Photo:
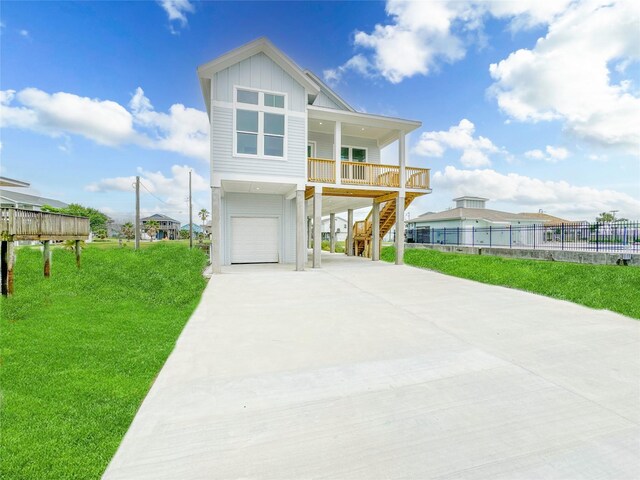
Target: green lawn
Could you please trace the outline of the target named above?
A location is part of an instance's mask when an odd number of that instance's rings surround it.
[[[429,269],[450,275],[490,284],[504,286],[536,293],[581,304],[592,308],[609,310],[640,319],[640,268],[634,267],[577,264],[534,260],[526,260],[452,253],[445,253],[433,250],[407,249],[404,258],[405,264]],[[383,260],[391,262],[395,260],[395,249],[391,247],[384,247],[381,256]]]
[[[73,253],[59,248],[53,249],[52,278],[43,279],[41,251],[29,248],[18,248],[15,272],[15,296],[0,300],[0,382],[2,389],[0,412],[0,478],[35,479],[99,478],[118,446],[140,404],[173,347],[185,323],[196,306],[206,283],[201,274],[206,262],[206,256],[198,249],[190,250],[180,243],[158,242],[138,252],[128,248],[101,248],[91,244],[83,251],[82,269],[76,270]]]

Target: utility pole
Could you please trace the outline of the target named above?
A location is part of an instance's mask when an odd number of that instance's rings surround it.
[[[191,171],[189,171],[189,247],[192,248],[193,246],[193,234],[192,213],[192,190]]]
[[[136,175],[136,185],[135,183],[136,191],[136,203],[135,224],[135,250],[138,250],[140,247],[140,177]]]

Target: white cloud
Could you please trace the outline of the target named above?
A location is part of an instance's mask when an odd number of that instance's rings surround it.
[[[144,95],[144,91],[138,87],[130,103],[130,107],[133,114],[135,124],[146,131],[150,137],[148,146],[157,149],[175,152],[207,161],[209,157],[209,123],[207,114],[203,111],[192,108],[188,108],[181,104],[175,104],[171,106],[168,113],[156,112],[148,98]]]
[[[30,38],[30,35],[28,30],[23,29],[18,31],[19,35],[25,38]]]
[[[187,13],[193,13],[195,9],[194,5],[188,0],[161,0],[159,3],[166,13],[170,22],[177,22],[181,27],[185,27],[188,23],[187,17]],[[170,26],[170,30],[172,34],[177,34],[178,32],[174,27],[172,23]]]
[[[482,136],[474,137],[475,127],[473,123],[466,119],[462,119],[459,124],[451,127],[446,131],[434,131],[422,133],[418,141],[414,147],[413,152],[419,155],[431,157],[442,157],[447,149],[458,150],[462,152],[460,160],[464,166],[471,167],[489,166],[491,162],[489,158],[490,154],[501,152],[501,150],[492,143],[490,139]]]
[[[501,110],[517,121],[534,121],[561,120],[568,131],[581,138],[607,146],[615,146],[636,154],[640,140],[640,98],[632,93],[632,79],[624,79],[616,84],[611,81],[609,65],[618,65],[618,74],[623,74],[628,64],[640,60],[640,44],[638,40],[638,25],[640,21],[640,4],[632,1],[620,1],[616,2],[592,0],[572,4],[566,11],[554,18],[545,37],[538,40],[533,49],[522,49],[512,53],[504,60],[490,66],[490,73],[495,82],[489,91],[495,97]]]
[[[566,148],[562,147],[555,147],[550,145],[546,145],[545,153],[539,149],[536,149],[525,152],[525,157],[530,158],[536,160],[543,160],[548,162],[553,163],[566,159],[571,154]]]
[[[12,90],[0,92],[0,110],[1,114],[0,127],[6,127],[10,126],[38,131],[56,137],[66,133],[81,135],[104,145],[115,145],[130,141],[136,136],[132,126],[132,116],[125,108],[113,101],[104,101],[62,92],[50,94],[35,88],[27,88],[17,93]],[[17,107],[11,106],[15,98],[23,106]]]
[[[576,186],[564,181],[545,181],[513,173],[503,174],[491,169],[462,170],[448,165],[444,170],[436,172],[433,176],[433,188],[450,190],[455,196],[470,195],[482,196],[492,200],[511,203],[521,210],[536,211],[540,209],[555,215],[566,216],[570,219],[590,219],[602,211],[619,210],[621,215],[630,218],[640,218],[640,200],[624,193],[611,190]]]
[[[209,157],[208,118],[205,112],[178,104],[172,105],[167,113],[156,112],[142,89],[138,88],[130,101],[129,110],[114,101],[94,99],[63,92],[49,94],[33,87],[17,92],[13,90],[0,91],[0,127],[12,127],[34,131],[56,137],[64,137],[68,135],[80,135],[102,145],[113,146],[128,144],[135,144],[143,147],[173,152],[207,161]]]
[[[484,43],[483,22],[485,17],[491,16],[510,20],[509,27],[512,31],[525,29],[548,23],[565,9],[570,0],[545,1],[535,0],[507,1],[501,0],[487,1],[437,0],[428,1],[387,0],[386,11],[390,21],[386,24],[377,24],[371,33],[357,31],[354,37],[355,47],[367,52],[357,54],[341,66],[324,71],[326,81],[336,82],[348,71],[369,75],[376,73],[394,84],[415,75],[429,75],[441,62],[450,63],[463,59],[469,42]]]

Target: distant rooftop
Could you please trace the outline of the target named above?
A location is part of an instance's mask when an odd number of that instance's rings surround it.
[[[27,188],[31,185],[29,183],[22,181],[13,179],[6,177],[0,176],[0,187],[20,187]]]
[[[140,219],[143,221],[149,221],[153,220],[158,221],[164,221],[169,222],[180,223],[179,221],[162,214],[156,214]]]
[[[45,205],[48,205],[55,208],[66,208],[69,204],[57,200],[24,193],[1,189],[0,192],[0,202],[3,206],[10,205],[18,208],[27,206],[30,207],[36,207],[40,208]]]

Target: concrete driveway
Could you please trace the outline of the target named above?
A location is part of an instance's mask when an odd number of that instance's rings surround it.
[[[236,478],[287,479],[316,478],[353,479],[409,478],[414,479],[640,479],[640,322],[622,316],[504,288],[489,286],[414,268],[326,254],[322,269],[299,273],[277,266],[236,266],[211,279],[202,300],[134,420],[104,477],[108,479],[219,479]]]

